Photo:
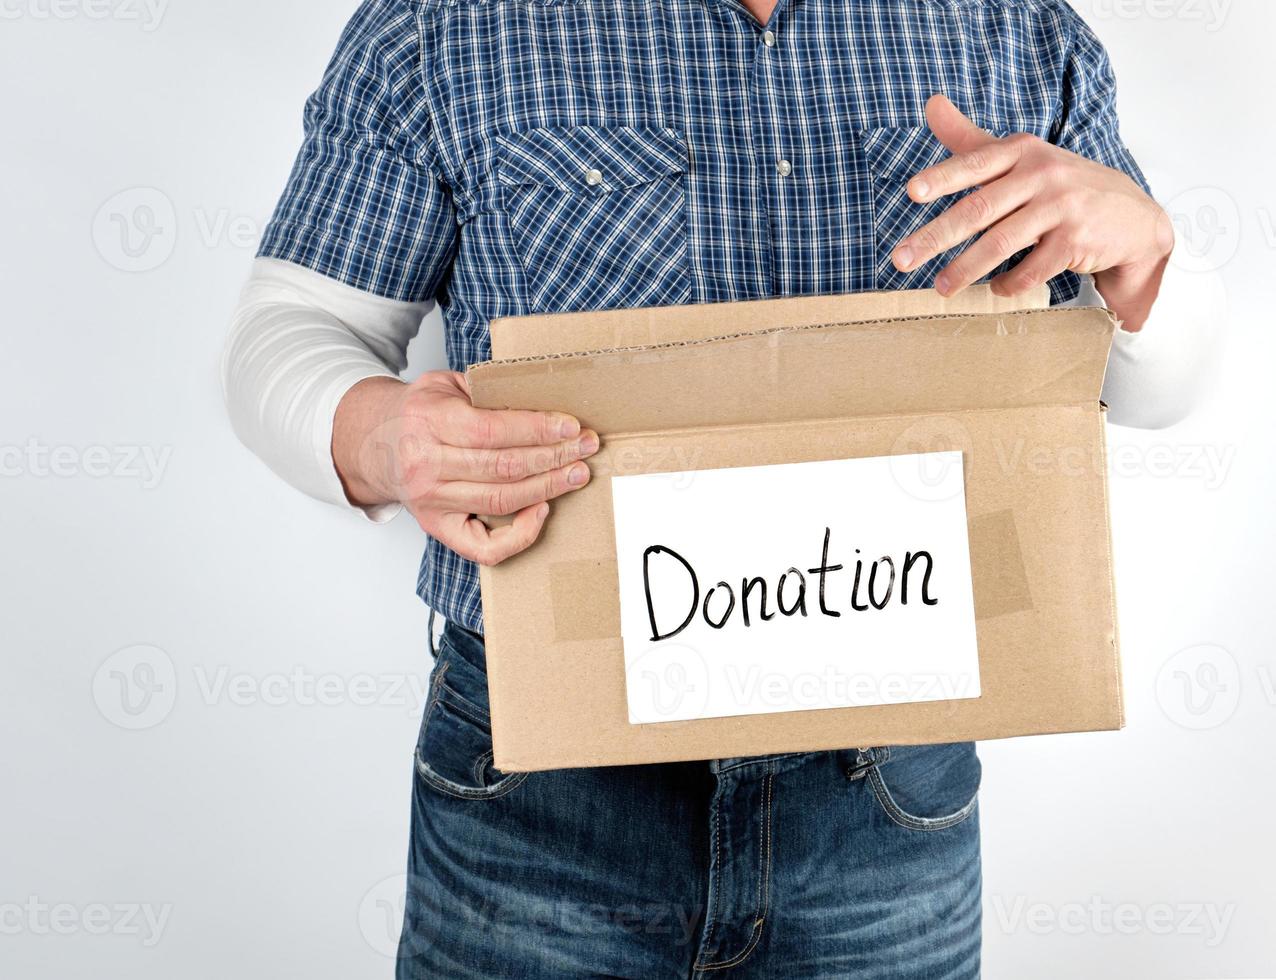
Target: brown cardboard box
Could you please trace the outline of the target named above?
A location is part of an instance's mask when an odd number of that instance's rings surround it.
[[[496,767],[512,771],[716,758],[887,744],[912,744],[1121,728],[1123,715],[1112,580],[1101,389],[1115,320],[1105,309],[1047,310],[1045,294],[999,302],[984,288],[947,302],[928,291],[508,319],[492,324],[494,361],[472,367],[468,376],[476,406],[567,411],[603,435],[591,485],[558,501],[541,539],[532,549],[481,574]],[[900,455],[938,447],[962,450],[981,696],[630,725],[619,608],[611,475]]]

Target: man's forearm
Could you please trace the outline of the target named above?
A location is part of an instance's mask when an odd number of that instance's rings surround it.
[[[399,502],[378,471],[375,433],[394,416],[394,406],[401,398],[407,384],[394,378],[374,377],[360,382],[352,387],[338,404],[333,426],[332,457],[339,477],[350,501],[360,507],[375,507]]]
[[[345,286],[294,264],[271,260],[258,260],[237,308],[223,358],[223,387],[229,413],[238,437],[273,470],[293,486],[314,497],[347,509],[353,506],[333,461],[335,417],[348,392],[376,378],[380,386],[397,384],[396,375],[406,361],[406,348],[431,304],[394,302]],[[392,516],[390,509],[375,510],[381,499],[367,498],[363,512],[376,521]]]

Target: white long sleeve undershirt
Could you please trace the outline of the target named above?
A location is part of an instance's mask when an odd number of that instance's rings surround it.
[[[234,315],[221,367],[225,399],[238,438],[284,480],[307,494],[382,523],[398,514],[397,504],[363,509],[348,502],[330,452],[338,402],[354,384],[371,377],[397,377],[407,364],[407,347],[434,304],[387,300],[332,280],[301,266],[273,259],[258,259]],[[1113,424],[1143,428],[1163,428],[1184,418],[1196,403],[1201,366],[1208,362],[1220,316],[1216,291],[1206,279],[1183,271],[1172,260],[1151,316],[1141,333],[1117,330],[1102,394]],[[1081,294],[1068,306],[1104,306],[1103,300],[1088,277]]]

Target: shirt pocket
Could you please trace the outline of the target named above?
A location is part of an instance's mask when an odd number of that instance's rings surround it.
[[[496,157],[496,174],[514,246],[527,281],[531,312],[553,312],[680,304],[690,300],[691,286],[687,244],[686,191],[688,160],[686,142],[673,129],[629,126],[581,126],[527,130],[499,138]]]
[[[875,280],[877,289],[907,289],[930,288],[939,272],[970,243],[962,243],[910,272],[900,272],[891,261],[892,250],[906,237],[921,228],[970,192],[966,191],[926,204],[917,204],[907,194],[907,183],[917,173],[946,159],[950,153],[926,127],[893,127],[860,131],[859,144],[871,178],[875,236]],[[1009,130],[992,130],[996,136],[1008,136]]]

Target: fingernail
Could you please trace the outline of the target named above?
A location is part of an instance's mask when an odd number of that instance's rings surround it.
[[[922,179],[915,179],[911,185],[911,192],[914,198],[919,199],[925,199],[929,193],[930,188],[928,182]]]
[[[942,274],[937,277],[935,284],[935,289],[942,294],[946,293],[950,285],[949,277],[945,274]]]
[[[599,438],[596,433],[590,432],[584,435],[579,441],[578,446],[578,450],[581,455],[591,455],[597,451],[600,445]]]
[[[589,469],[584,463],[576,463],[568,470],[568,483],[574,486],[581,486],[587,482],[589,475]]]
[[[550,507],[548,503],[542,503],[538,508],[536,513],[537,519],[542,521],[547,518],[550,510]]]
[[[896,252],[896,263],[898,268],[902,271],[907,271],[912,267],[914,259],[914,252],[912,248],[908,246],[900,246]]]
[[[580,425],[579,421],[571,417],[564,417],[560,422],[560,438],[567,439],[575,438],[580,432]]]

